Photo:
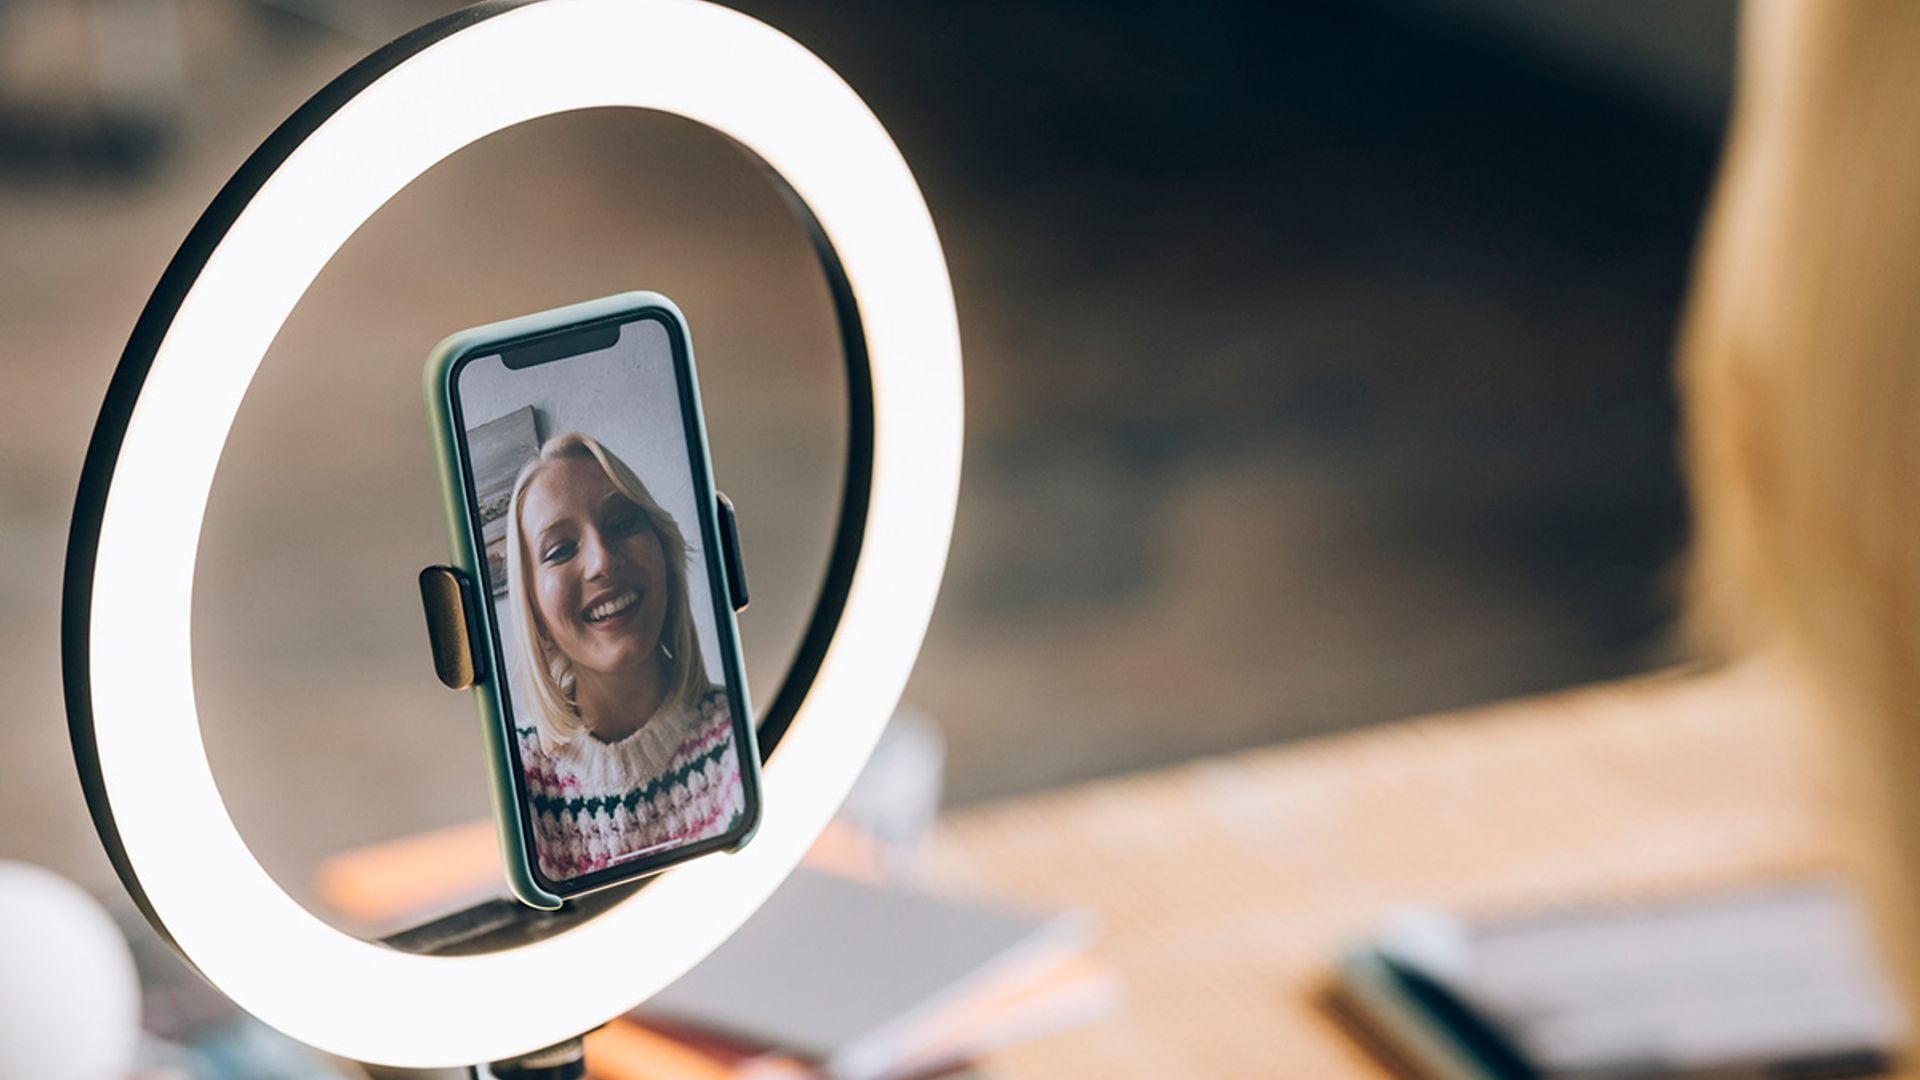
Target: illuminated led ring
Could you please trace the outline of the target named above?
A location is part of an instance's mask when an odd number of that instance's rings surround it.
[[[688,970],[749,916],[793,867],[847,792],[898,698],[927,626],[950,537],[961,457],[961,379],[956,317],[942,252],[922,197],[897,149],[860,98],[817,57],[754,19],[693,0],[545,0],[483,4],[435,22],[379,51],[315,96],[250,158],[193,229],[144,310],[112,382],[87,458],[68,553],[63,648],[72,739],[96,825],[122,878],[149,918],[205,976],[249,1012],[298,1039],[352,1059],[427,1068],[504,1058],[565,1039],[626,1010]],[[337,931],[293,901],[254,860],[225,810],[203,749],[192,685],[190,614],[196,546],[217,463],[250,378],[302,294],[345,240],[402,187],[454,151],[517,122],[601,105],[646,108],[687,117],[734,139],[774,172],[815,234],[840,311],[854,402],[847,488],[833,562],[809,638],[772,712],[767,736],[780,744],[765,772],[765,816],[757,837],[742,853],[689,863],[593,919],[548,939],[501,952],[449,958],[408,954]]]

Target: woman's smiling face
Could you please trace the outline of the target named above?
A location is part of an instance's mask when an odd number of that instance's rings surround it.
[[[593,457],[567,456],[544,466],[525,487],[520,518],[521,538],[531,572],[535,608],[543,632],[575,666],[602,673],[631,670],[652,660],[657,650],[667,610],[669,585],[662,544],[646,513],[618,490]]]

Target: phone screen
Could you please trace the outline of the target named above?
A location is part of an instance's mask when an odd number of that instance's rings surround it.
[[[486,569],[477,589],[491,605],[499,702],[515,734],[519,796],[538,875],[558,892],[576,892],[705,850],[731,846],[751,828],[749,780],[741,775],[748,714],[719,553],[712,532],[712,499],[690,365],[677,320],[642,313],[466,355],[453,368],[453,396],[472,517]]]

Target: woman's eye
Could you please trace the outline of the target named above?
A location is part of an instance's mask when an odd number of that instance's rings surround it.
[[[570,541],[553,544],[543,552],[541,557],[543,563],[554,563],[563,561],[573,553],[575,545]]]
[[[638,531],[646,525],[646,519],[643,514],[631,513],[615,517],[610,523],[610,528],[615,532],[622,535],[630,534]]]

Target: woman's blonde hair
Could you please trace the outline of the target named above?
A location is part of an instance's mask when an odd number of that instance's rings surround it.
[[[1695,518],[1689,613],[1696,629],[1724,647],[1774,653],[1805,674],[1834,728],[1880,845],[1873,876],[1887,937],[1910,993],[1920,989],[1920,676],[1920,4],[1755,1],[1745,7],[1736,116],[1701,253],[1682,343],[1682,388],[1687,407],[1687,460]]]
[[[575,677],[571,663],[540,630],[531,583],[530,551],[522,538],[521,514],[525,489],[547,466],[566,459],[588,459],[597,463],[617,491],[641,509],[662,545],[669,592],[661,640],[666,648],[667,688],[660,708],[694,711],[710,688],[697,630],[691,615],[686,567],[691,549],[675,519],[661,507],[626,463],[591,437],[574,431],[548,439],[517,475],[510,502],[507,533],[508,596],[517,629],[509,648],[510,660],[521,673],[518,684],[534,708],[534,724],[544,747],[553,748],[568,743],[584,730],[574,697]]]

